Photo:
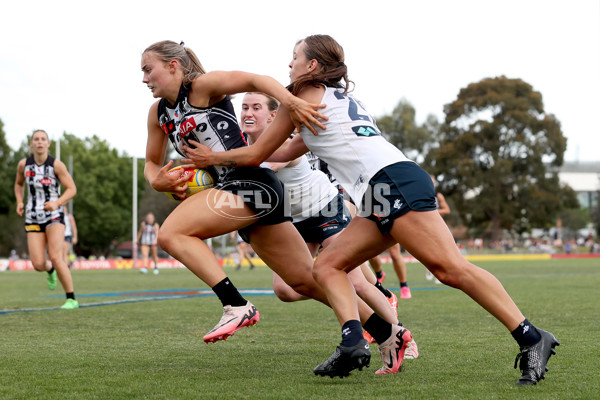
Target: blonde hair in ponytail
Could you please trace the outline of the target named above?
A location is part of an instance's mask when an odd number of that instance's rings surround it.
[[[183,85],[188,87],[195,78],[206,73],[198,58],[192,50],[185,46],[184,42],[178,43],[167,40],[154,43],[144,50],[143,54],[149,52],[156,54],[159,59],[166,63],[170,62],[172,60],[177,60],[184,73]]]

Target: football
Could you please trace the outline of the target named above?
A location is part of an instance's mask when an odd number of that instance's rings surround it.
[[[167,172],[170,174],[176,174],[181,177],[185,174],[189,175],[188,176],[188,187],[186,192],[188,197],[199,192],[214,186],[214,180],[212,176],[204,169],[200,169],[186,170],[181,167],[174,167]],[[172,199],[179,201],[182,201],[173,193],[169,192],[165,192],[166,195]]]

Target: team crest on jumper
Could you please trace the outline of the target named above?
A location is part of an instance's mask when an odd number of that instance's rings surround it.
[[[379,132],[372,128],[374,127],[366,126],[356,126],[351,128],[356,135],[361,136],[369,137],[374,136],[379,136]]]

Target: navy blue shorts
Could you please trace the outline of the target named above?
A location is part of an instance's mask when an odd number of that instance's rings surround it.
[[[255,223],[238,231],[241,238],[248,243],[248,231],[255,225],[274,225],[288,221],[292,221],[291,217],[285,215],[285,198],[287,195],[283,183],[278,179],[273,171],[267,168],[257,167],[243,167],[233,169],[224,179],[215,186],[216,189],[224,190],[240,196],[243,200],[245,205],[249,207],[255,214],[258,219]]]
[[[326,239],[342,231],[347,226],[351,219],[349,211],[345,205],[342,194],[338,193],[324,209],[320,211],[318,216],[311,217],[293,224],[302,236],[305,242],[310,243],[317,243],[321,244]]]
[[[382,234],[387,234],[391,230],[394,220],[412,210],[417,211],[432,211],[437,209],[435,190],[430,175],[417,164],[413,162],[399,162],[381,169],[369,182],[369,187],[366,192],[357,215],[375,221]]]

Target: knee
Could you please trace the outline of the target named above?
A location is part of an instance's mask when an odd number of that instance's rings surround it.
[[[316,286],[316,282],[314,285],[308,282],[291,282],[290,286],[293,291],[301,296],[312,297]],[[293,295],[289,297],[294,297]]]
[[[37,271],[42,272],[47,271],[46,266],[46,261],[44,258],[43,260],[37,259],[31,259],[31,261],[33,268]]]
[[[169,232],[168,230],[161,227],[157,238],[157,243],[160,247],[169,254],[175,243],[174,236],[173,232]],[[145,256],[147,257],[148,255],[146,252]]]
[[[431,271],[436,278],[443,284],[452,287],[456,287],[455,285],[455,281],[450,274],[449,274],[445,271],[441,269],[431,269]]]
[[[460,288],[462,284],[465,280],[469,270],[469,265],[467,261],[466,263],[446,264],[438,264],[430,266],[430,270],[439,281],[448,286],[455,288]]]
[[[323,278],[326,274],[326,269],[322,263],[316,262],[315,262],[313,266],[312,272],[312,276],[315,281],[317,282],[321,282]]]
[[[358,280],[356,279],[352,279],[352,283],[354,287],[356,293],[359,297],[364,298],[367,291],[367,289],[366,285],[372,285],[365,279]]]
[[[316,259],[313,265],[312,269],[312,273],[313,279],[317,282],[322,282],[328,276],[330,271],[335,267],[336,260],[330,256],[326,253],[321,253]]]
[[[168,236],[164,235],[164,236],[158,238],[157,241],[158,246],[167,253],[172,256],[176,256],[175,255],[178,249],[179,244],[177,240],[175,240],[172,236]],[[147,253],[143,255],[144,260],[150,258],[150,254]],[[153,253],[151,258],[158,258]]]
[[[303,296],[290,287],[286,285],[282,285],[280,286],[274,286],[273,289],[275,294],[277,298],[283,302],[293,302],[301,300]]]
[[[49,254],[50,262],[51,260],[52,265],[56,267],[59,264],[64,263],[64,257],[62,253],[58,253],[60,254]]]

